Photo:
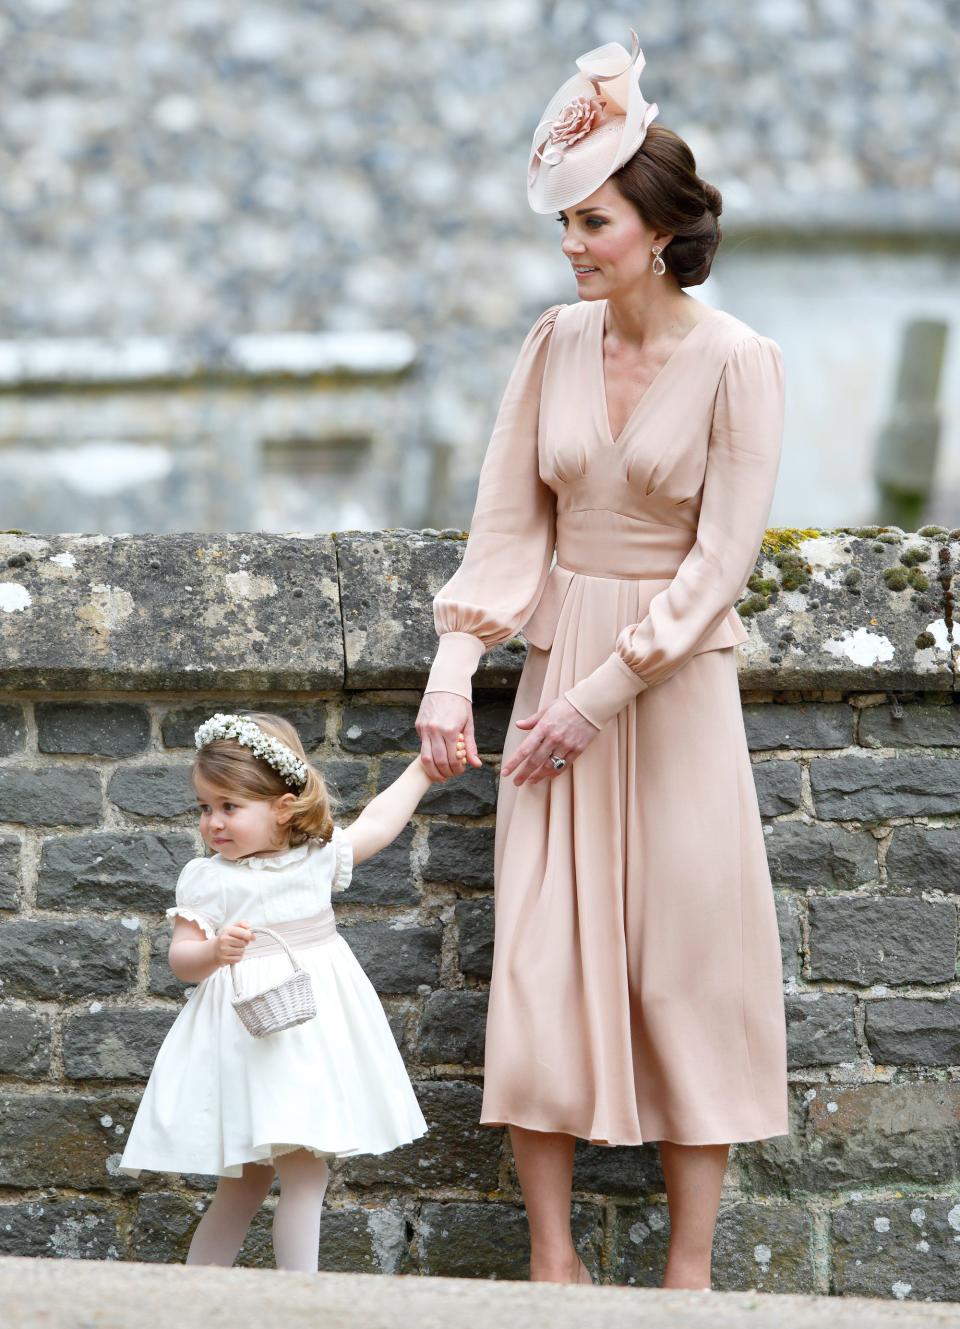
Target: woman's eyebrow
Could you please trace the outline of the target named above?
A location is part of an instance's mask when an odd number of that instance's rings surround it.
[[[597,206],[595,207],[578,209],[575,215],[579,216],[594,212],[603,212],[608,210],[602,206]]]

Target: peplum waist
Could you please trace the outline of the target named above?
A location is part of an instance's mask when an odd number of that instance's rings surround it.
[[[695,531],[634,518],[614,511],[588,509],[558,513],[556,530],[556,562],[570,571],[586,575],[619,579],[656,580],[671,580],[696,541]]]

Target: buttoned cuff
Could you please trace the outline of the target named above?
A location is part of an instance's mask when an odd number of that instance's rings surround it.
[[[438,647],[425,689],[425,693],[440,691],[453,692],[472,702],[472,677],[485,650],[482,640],[472,633],[451,631],[440,635]]]
[[[565,698],[591,723],[600,729],[634,698],[649,686],[627,664],[615,650],[606,661],[585,678],[564,693]]]

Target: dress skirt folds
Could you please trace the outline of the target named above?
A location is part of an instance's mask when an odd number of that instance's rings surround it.
[[[519,787],[500,779],[495,866],[496,932],[487,1034],[482,1122],[561,1132],[613,1146],[664,1140],[693,1145],[751,1140],[788,1133],[785,1027],[778,928],[739,696],[735,647],[748,636],[733,606],[755,564],[774,488],[782,429],[782,373],[778,348],[724,312],[707,310],[658,374],[616,440],[609,432],[602,375],[604,301],[550,309],[529,334],[508,386],[482,473],[464,563],[434,601],[440,645],[427,689],[471,696],[471,676],[483,652],[522,629],[530,644],[512,714],[521,720],[564,695],[599,731],[559,777]],[[527,736],[511,723],[504,761]]]

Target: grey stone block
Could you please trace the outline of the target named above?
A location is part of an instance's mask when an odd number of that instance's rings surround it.
[[[785,1000],[789,1069],[831,1065],[835,1063],[856,1061],[857,1052],[854,1031],[854,1014],[855,998],[849,994],[816,993],[788,995]]]
[[[846,703],[748,704],[742,706],[749,748],[753,751],[781,749],[822,749],[841,748],[853,743],[853,709]]]
[[[350,903],[397,905],[416,903],[421,897],[414,881],[411,863],[411,849],[413,838],[413,827],[407,827],[392,843],[355,869],[347,893],[337,898]]]
[[[167,711],[161,721],[162,740],[166,748],[185,748],[195,752],[195,733],[197,728],[216,713],[261,712],[284,717],[295,727],[308,754],[322,745],[325,740],[327,709],[325,702],[315,702],[302,707],[277,705],[262,697],[255,697],[251,699],[221,698],[203,704]]]
[[[492,699],[482,692],[475,692],[473,710],[476,743],[479,752],[498,756],[502,753],[508,729],[513,705],[512,701]]]
[[[149,714],[145,706],[119,703],[93,703],[38,703],[36,713],[39,751],[51,753],[77,753],[123,758],[145,751],[149,744],[150,732]]]
[[[953,1185],[960,1167],[960,1083],[878,1083],[856,1086],[822,1085],[811,1088],[812,1099],[805,1103],[802,1085],[793,1086],[791,1134],[736,1146],[736,1155],[743,1187],[766,1195],[837,1191],[841,1189],[910,1184]]]
[[[0,821],[35,826],[65,826],[94,824],[100,820],[102,800],[99,780],[95,771],[73,767],[59,767],[34,770],[11,767],[0,769]]]
[[[3,705],[0,708],[0,758],[25,750],[26,724],[23,708],[19,706]]]
[[[948,1194],[914,1196],[883,1200],[859,1199],[838,1207],[831,1215],[831,1290],[842,1295],[885,1297],[908,1301],[960,1301],[960,1243],[956,1242],[960,1212],[957,1189],[953,1186]]]
[[[130,1257],[138,1262],[157,1263],[179,1263],[185,1260],[193,1232],[207,1206],[207,1200],[169,1192],[159,1191],[140,1195],[130,1237]]]
[[[860,744],[869,747],[890,747],[899,748],[915,746],[936,747],[960,747],[960,708],[945,699],[946,704],[904,704],[902,719],[894,719],[889,706],[868,707],[861,712],[859,736]]]
[[[772,760],[753,764],[752,770],[757,794],[760,814],[768,818],[793,811],[800,806],[801,790],[800,766],[795,762]]]
[[[409,1221],[398,1203],[394,1201],[387,1206],[376,1208],[353,1206],[324,1209],[320,1238],[319,1269],[325,1272],[350,1272],[393,1275],[410,1273],[414,1270],[407,1233]]]
[[[468,1186],[472,1190],[491,1190],[496,1187],[501,1132],[478,1125],[482,1094],[479,1086],[463,1081],[425,1081],[415,1083],[414,1088],[429,1129],[428,1134],[408,1145],[381,1156],[360,1156],[343,1160],[339,1171],[347,1185],[361,1187],[401,1185],[420,1189],[426,1176],[432,1186]]]
[[[439,990],[430,994],[425,1004],[420,1033],[419,1060],[425,1063],[454,1063],[478,1066],[483,1065],[487,1005],[488,995],[486,991],[466,990]]]
[[[390,751],[397,751],[414,753],[420,750],[420,740],[415,728],[418,707],[371,703],[359,704],[344,707],[339,738],[341,747],[347,751],[372,755]]]
[[[388,922],[373,921],[357,923],[340,927],[340,934],[347,941],[377,991],[383,993],[413,992],[423,983],[434,987],[439,980],[439,970],[442,930],[439,926],[401,926]]]
[[[800,907],[796,898],[779,894],[776,898],[776,909],[781,949],[782,966],[784,979],[798,978],[802,964],[802,938],[799,913]]]
[[[19,903],[20,887],[20,854],[22,845],[18,836],[0,836],[0,909],[16,909]]]
[[[661,1168],[659,1150],[655,1143],[632,1147],[605,1147],[578,1140],[575,1146],[573,1184],[575,1191],[595,1193],[605,1198],[637,1198],[664,1191],[665,1184]]]
[[[422,868],[423,879],[432,882],[442,882],[470,888],[493,887],[495,827],[465,827],[460,825],[435,823],[429,828],[428,857]]]
[[[9,1074],[29,1078],[43,1075],[48,1071],[50,1063],[51,1021],[48,1016],[26,1008],[6,1004],[0,1007],[0,1074]]]
[[[104,1203],[88,1198],[64,1198],[46,1196],[36,1199],[0,1204],[0,1254],[8,1256],[105,1260],[118,1258],[121,1248],[117,1225],[118,1214]]]
[[[930,902],[905,898],[812,898],[809,903],[810,931],[810,975],[815,979],[843,980],[863,985],[878,983],[940,983],[953,979],[956,970],[957,907],[951,902]]]
[[[813,798],[818,816],[840,820],[880,821],[893,816],[935,815],[960,810],[960,762],[946,758],[841,756],[836,758],[813,758],[810,769]]]
[[[29,631],[25,633],[20,614],[4,614],[0,623],[0,651],[9,687],[81,691],[182,689],[186,678],[193,689],[245,693],[264,691],[315,691],[342,686],[343,648],[334,542],[330,536],[270,535],[249,532],[238,535],[212,533],[102,536],[95,542],[81,536],[50,536],[37,543],[32,560],[16,574],[32,600]],[[59,581],[51,594],[50,558],[71,553],[83,574]]]
[[[24,920],[7,922],[0,930],[0,972],[3,976],[5,997],[50,999],[108,995],[129,990],[135,982],[137,966],[137,935],[118,922],[84,920],[71,921]]]
[[[449,539],[418,531],[394,530],[344,533],[336,538],[346,658],[346,688],[352,690],[386,687],[423,688],[437,647],[431,599],[459,566],[465,544],[463,539]],[[497,689],[514,686],[525,656],[520,643],[517,651],[501,644],[482,659],[474,680],[476,688]]]
[[[718,1216],[714,1240],[713,1263],[713,1285],[717,1291],[756,1290],[767,1293],[809,1293],[814,1286],[813,1247],[813,1216],[805,1205],[759,1204],[746,1202],[722,1203]]]
[[[898,889],[910,889],[918,891],[935,890],[951,893],[960,893],[960,829],[953,827],[928,827],[920,825],[902,825],[895,828],[887,851],[886,868],[888,881]]]
[[[850,830],[834,825],[793,821],[780,821],[764,827],[764,841],[772,881],[775,886],[787,886],[805,890],[844,889],[876,882],[878,878],[877,842],[867,830]]]
[[[14,1187],[65,1187],[87,1191],[136,1191],[138,1182],[115,1171],[136,1110],[136,1098],[65,1093],[59,1089],[51,1093],[29,1093],[0,1089],[0,1185]]]
[[[944,999],[895,998],[865,1002],[865,1035],[872,1055],[877,1062],[925,1066],[939,1065],[960,1066],[960,993],[954,992]]]
[[[484,979],[491,978],[494,937],[494,898],[472,900],[459,901],[455,908],[455,916],[458,929],[458,953],[460,969],[463,974]]]
[[[160,926],[151,937],[151,942],[148,985],[150,995],[182,999],[188,986],[176,977],[169,968],[168,951],[173,929],[173,924],[168,922]]]
[[[71,1079],[146,1080],[162,1043],[177,1014],[175,1010],[163,1008],[153,1010],[135,1009],[83,1012],[66,1018],[63,1027],[63,1057],[65,1076]]]
[[[71,909],[84,908],[161,910],[173,904],[175,883],[184,865],[198,854],[193,837],[184,832],[157,833],[145,832],[102,832],[86,835],[60,836],[43,841],[38,883],[38,904],[43,908]]]
[[[659,1286],[666,1263],[670,1232],[670,1219],[666,1203],[643,1203],[635,1205],[617,1206],[614,1213],[611,1249],[608,1261],[608,1280],[619,1285],[654,1287]]]
[[[497,786],[496,778],[489,767],[479,768],[468,768],[464,773],[445,782],[432,785],[419,804],[419,811],[423,813],[441,813],[453,815],[482,816],[492,812],[496,806]],[[408,763],[401,759],[391,758],[383,761],[378,787],[380,791],[398,778]]]
[[[189,766],[158,765],[154,766],[122,766],[113,774],[108,787],[108,797],[113,804],[125,812],[152,818],[170,818],[198,812],[197,796],[192,784]]]
[[[421,1273],[433,1276],[471,1278],[526,1279],[529,1271],[529,1237],[525,1212],[522,1207],[501,1203],[426,1203],[421,1206],[419,1220],[416,1225],[415,1252],[417,1266]]]
[[[367,762],[355,759],[333,758],[323,761],[322,773],[331,796],[333,817],[336,822],[345,817],[349,818],[361,810],[374,794],[371,785],[371,771]]]

